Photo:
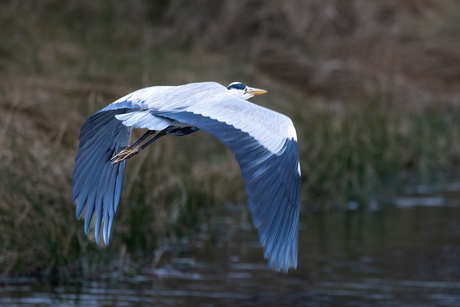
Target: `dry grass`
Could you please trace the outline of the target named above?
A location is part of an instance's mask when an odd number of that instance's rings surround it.
[[[446,90],[458,92],[460,83],[458,76],[460,69],[460,57],[458,53],[460,26],[459,22],[460,6],[455,0],[435,0],[415,1],[409,0],[375,1],[358,0],[344,1],[265,1],[261,0],[231,1],[195,1],[175,0],[166,11],[164,21],[174,26],[164,30],[165,41],[180,42],[191,41],[195,44],[223,52],[229,52],[246,63],[251,63],[274,78],[301,89],[310,94],[345,101],[364,95],[391,94],[396,103],[407,104],[407,97],[399,94],[407,92],[406,87],[415,88],[427,95],[434,91],[438,95],[443,95]],[[414,94],[411,99],[419,99]]]
[[[144,86],[213,80],[226,84],[238,80],[269,90],[269,95],[253,101],[287,114],[293,118],[298,130],[302,173],[303,203],[319,208],[342,207],[350,200],[359,201],[364,207],[370,199],[384,199],[395,194],[405,181],[429,182],[438,179],[436,171],[455,167],[460,160],[458,91],[460,64],[458,46],[457,6],[454,1],[409,1],[371,2],[360,0],[338,3],[318,1],[189,1],[151,2],[144,1],[116,2],[102,1],[8,1],[0,12],[0,157],[0,249],[0,274],[50,274],[95,276],[110,263],[119,271],[127,268],[113,264],[115,258],[132,270],[141,262],[150,261],[157,246],[192,234],[199,224],[210,223],[222,202],[245,202],[244,184],[237,165],[230,152],[210,136],[202,132],[183,138],[165,138],[128,163],[124,192],[110,247],[97,248],[93,237],[84,235],[82,223],[75,220],[74,206],[70,203],[73,162],[78,145],[78,131],[85,118],[124,94]]]

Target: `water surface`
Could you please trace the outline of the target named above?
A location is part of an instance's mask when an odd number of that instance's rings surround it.
[[[421,193],[416,186],[410,193],[396,199],[393,204],[381,206],[374,204],[367,211],[351,210],[335,213],[305,212],[301,214],[298,269],[285,274],[267,270],[267,263],[263,258],[263,252],[257,241],[257,234],[243,206],[227,205],[226,215],[219,220],[217,232],[204,231],[195,242],[186,242],[177,248],[183,249],[180,253],[165,253],[155,270],[145,268],[137,275],[126,277],[116,272],[102,275],[99,282],[85,282],[77,281],[54,287],[29,279],[7,279],[5,285],[0,288],[0,306],[245,306],[460,306],[460,201],[456,191],[438,191],[428,194]],[[357,209],[351,203],[350,208]]]

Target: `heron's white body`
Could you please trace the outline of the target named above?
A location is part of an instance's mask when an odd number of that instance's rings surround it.
[[[269,150],[273,153],[278,153],[287,138],[297,140],[296,130],[290,118],[277,112],[252,103],[244,99],[238,97],[238,93],[232,93],[223,86],[214,82],[204,82],[199,84],[195,83],[179,86],[157,86],[141,89],[119,99],[103,110],[112,108],[129,101],[146,113],[162,114],[179,110],[198,114],[215,119],[233,126],[237,129],[247,132]]]

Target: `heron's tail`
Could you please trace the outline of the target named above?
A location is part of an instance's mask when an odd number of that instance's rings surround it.
[[[114,115],[125,113],[126,109],[103,111],[94,114],[86,120],[81,129],[79,138],[80,142],[73,175],[73,202],[77,202],[76,216],[80,218],[85,207],[85,233],[89,233],[91,221],[94,213],[96,217],[95,239],[99,242],[102,219],[104,219],[103,236],[105,244],[109,242],[114,216],[117,210],[122,191],[126,161],[111,166],[110,160],[114,153],[118,152],[120,148],[129,145],[131,129],[116,119]]]

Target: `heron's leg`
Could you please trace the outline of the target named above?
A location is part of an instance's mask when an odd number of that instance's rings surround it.
[[[133,144],[130,146],[128,147],[135,147],[142,143],[145,139],[151,135],[155,134],[158,131],[154,130],[146,130],[148,131]]]
[[[139,152],[144,149],[149,145],[160,138],[161,137],[168,134],[168,133],[165,128],[165,130],[160,131],[158,134],[148,141],[143,144],[144,145],[139,146]]]
[[[148,136],[155,133],[157,131],[151,131],[149,130],[137,141],[132,145],[128,147],[124,148],[116,155],[111,158],[112,164],[113,165],[117,164],[123,161],[128,159],[137,154],[147,147],[149,145],[160,138],[161,137],[167,134],[167,131],[165,130],[160,131],[160,132],[144,144],[140,145]]]

